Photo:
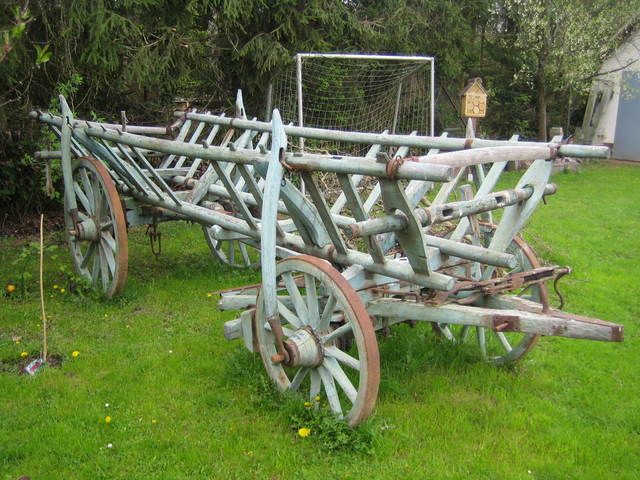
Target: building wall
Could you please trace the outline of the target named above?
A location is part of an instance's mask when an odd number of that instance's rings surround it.
[[[593,144],[613,144],[615,140],[615,135],[622,76],[623,69],[604,75],[598,76],[594,80],[585,112],[581,137],[583,142]],[[609,72],[626,66],[624,70],[631,71],[640,71],[640,31],[638,31],[612,55],[604,61],[599,73]]]

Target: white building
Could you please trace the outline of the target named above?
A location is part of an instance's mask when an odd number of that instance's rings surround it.
[[[581,138],[584,143],[593,144],[604,144],[612,146],[612,158],[623,160],[640,161],[640,30],[638,30],[608,58],[604,62],[598,75],[594,80],[584,116]]]

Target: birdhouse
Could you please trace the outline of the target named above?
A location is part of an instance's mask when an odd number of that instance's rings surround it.
[[[191,99],[180,97],[174,97],[173,102],[176,106],[178,110],[186,111],[186,110],[190,108],[191,104]]]
[[[487,93],[483,87],[481,78],[477,77],[469,81],[461,93],[461,113],[463,117],[478,118],[485,117],[486,113]]]

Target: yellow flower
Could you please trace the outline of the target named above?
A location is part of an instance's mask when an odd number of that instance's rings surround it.
[[[65,293],[66,289],[65,291],[65,288],[60,288],[60,293]]]
[[[17,344],[20,344],[22,342],[19,340],[15,340],[16,345]]]
[[[214,295],[212,293],[207,293],[207,298],[210,298]]]
[[[110,416],[106,416],[105,419],[105,423],[107,424],[111,423],[112,419]]]
[[[152,424],[156,424],[157,422],[158,421],[154,418],[153,420],[152,418]]]
[[[310,408],[312,407],[312,403],[307,401],[308,402],[304,402],[304,407],[306,408]]]
[[[54,284],[53,287],[53,289],[57,289],[60,287],[56,284]]]
[[[311,429],[309,428],[303,427],[298,430],[298,435],[302,438],[308,437],[311,433]]]
[[[315,398],[315,401],[318,402],[319,402],[321,398],[320,397],[318,394]]]
[[[77,358],[79,356],[80,352],[77,350],[76,350],[72,352],[72,356],[73,358]]]
[[[8,284],[6,287],[6,290],[8,294],[9,294],[13,293],[16,289],[16,285],[12,284]]]
[[[28,356],[28,352],[24,351],[23,352],[22,351],[20,355],[22,358],[26,358]]]

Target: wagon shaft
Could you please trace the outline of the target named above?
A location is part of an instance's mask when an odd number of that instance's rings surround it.
[[[561,312],[553,309],[543,312],[538,308],[533,311],[525,310],[521,299],[515,300],[505,296],[499,296],[487,303],[504,308],[486,308],[452,304],[426,308],[421,303],[389,298],[374,300],[368,304],[367,309],[370,314],[388,319],[388,323],[397,323],[409,320],[425,321],[435,323],[481,327],[499,332],[517,332],[540,335],[618,342],[623,341],[623,327],[618,324]],[[377,323],[376,328],[382,328],[381,322]]]
[[[176,112],[177,122],[167,127],[107,124],[76,119],[62,96],[62,115],[32,111],[32,116],[49,125],[61,140],[60,152],[41,152],[41,158],[60,158],[63,170],[66,227],[76,270],[109,297],[123,290],[127,261],[126,227],[183,219],[201,223],[206,241],[217,259],[233,267],[261,268],[261,284],[221,293],[220,308],[243,311],[239,318],[224,324],[227,339],[243,338],[246,348],[260,354],[267,373],[281,390],[306,390],[311,402],[322,393],[333,412],[355,426],[372,411],[377,393],[380,370],[375,332],[400,322],[427,321],[443,339],[458,343],[475,342],[482,358],[499,364],[519,360],[532,349],[541,335],[621,342],[623,330],[620,325],[561,312],[550,307],[546,284],[570,272],[568,267],[544,266],[519,234],[541,202],[558,191],[550,179],[554,160],[559,156],[593,158],[609,156],[608,147],[565,144],[559,136],[547,143],[491,140],[452,137],[341,131],[285,125],[275,109],[270,123],[248,118],[239,91],[233,117],[196,111]],[[509,161],[530,164],[513,185],[496,190]],[[369,146],[364,155],[350,151],[326,153],[327,142]],[[293,136],[302,140],[300,149],[289,150]]]

